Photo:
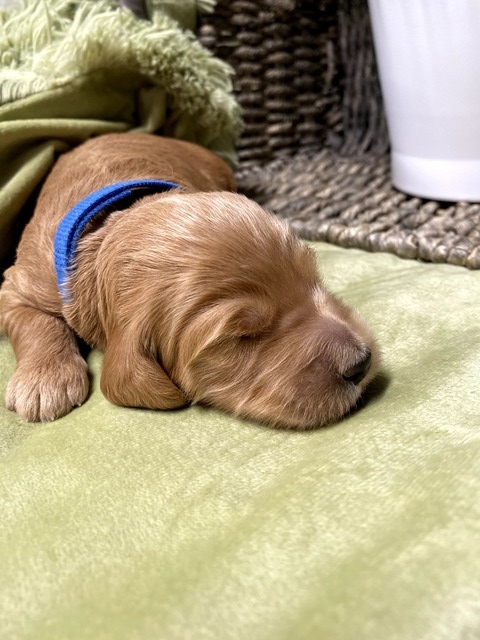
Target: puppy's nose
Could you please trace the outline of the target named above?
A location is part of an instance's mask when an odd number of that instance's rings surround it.
[[[370,368],[371,364],[371,352],[368,348],[365,354],[362,359],[353,366],[343,373],[342,377],[345,381],[350,382],[356,385],[360,383],[364,378],[368,372]]]

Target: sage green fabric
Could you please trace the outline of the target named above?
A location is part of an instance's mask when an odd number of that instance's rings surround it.
[[[196,10],[213,9],[213,0],[148,0],[149,20],[141,20],[115,0],[23,0],[20,6],[0,10],[0,272],[10,260],[29,209],[28,205],[56,159],[56,155],[95,135],[132,129],[159,133],[195,142],[212,150],[233,165],[235,161],[234,142],[240,126],[239,108],[232,93],[231,68],[206,50],[187,29],[195,24]]]
[[[198,407],[166,413],[117,408],[106,403],[97,386],[101,355],[91,353],[94,391],[85,405],[53,424],[27,425],[0,406],[0,505],[0,625],[2,640],[471,640],[480,638],[480,343],[479,339],[480,273],[453,266],[415,263],[384,254],[372,254],[315,244],[327,282],[370,320],[384,353],[383,372],[370,399],[362,409],[335,426],[308,433],[276,431]],[[14,367],[11,348],[4,337],[0,340],[1,394]]]

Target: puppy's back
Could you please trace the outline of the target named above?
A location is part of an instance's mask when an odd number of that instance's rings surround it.
[[[32,306],[44,309],[50,313],[61,314],[61,301],[58,294],[53,259],[53,239],[60,220],[79,201],[94,191],[116,182],[139,179],[157,179],[175,182],[191,191],[235,190],[235,180],[232,172],[226,163],[207,149],[191,143],[144,133],[128,133],[98,135],[61,156],[46,179],[39,196],[33,217],[24,231],[17,253],[17,263],[6,272],[3,293],[13,289]]]

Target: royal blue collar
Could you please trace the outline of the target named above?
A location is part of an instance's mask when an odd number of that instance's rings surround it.
[[[116,183],[109,185],[90,194],[74,206],[65,216],[59,224],[54,240],[54,262],[56,271],[58,288],[65,303],[70,299],[67,288],[67,281],[73,266],[78,241],[85,228],[95,215],[114,205],[119,209],[136,195],[140,198],[151,194],[164,192],[181,186],[167,181],[151,179],[144,180],[134,180]]]

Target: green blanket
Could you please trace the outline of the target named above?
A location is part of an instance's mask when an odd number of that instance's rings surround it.
[[[194,27],[197,9],[207,9],[214,4],[213,0],[148,0],[150,21],[138,19],[129,9],[119,8],[117,0],[23,0],[22,6],[0,11],[0,273],[10,260],[20,232],[31,209],[30,205],[58,154],[94,135],[132,129],[155,132],[195,142],[211,149],[231,163],[235,162],[234,141],[239,128],[239,110],[232,93],[231,69],[201,46],[190,31],[181,29]]]
[[[480,304],[480,273],[453,266],[425,264],[318,244],[316,248],[327,282],[370,321],[385,354],[383,372],[366,405],[338,425],[308,433],[276,431],[198,407],[166,413],[117,408],[106,403],[98,388],[101,354],[91,353],[94,391],[85,405],[53,424],[27,425],[0,406],[0,450],[4,459],[0,471],[0,633],[2,640],[469,640],[480,638],[480,349],[478,323]],[[5,337],[0,340],[0,394],[13,370],[13,355]]]

